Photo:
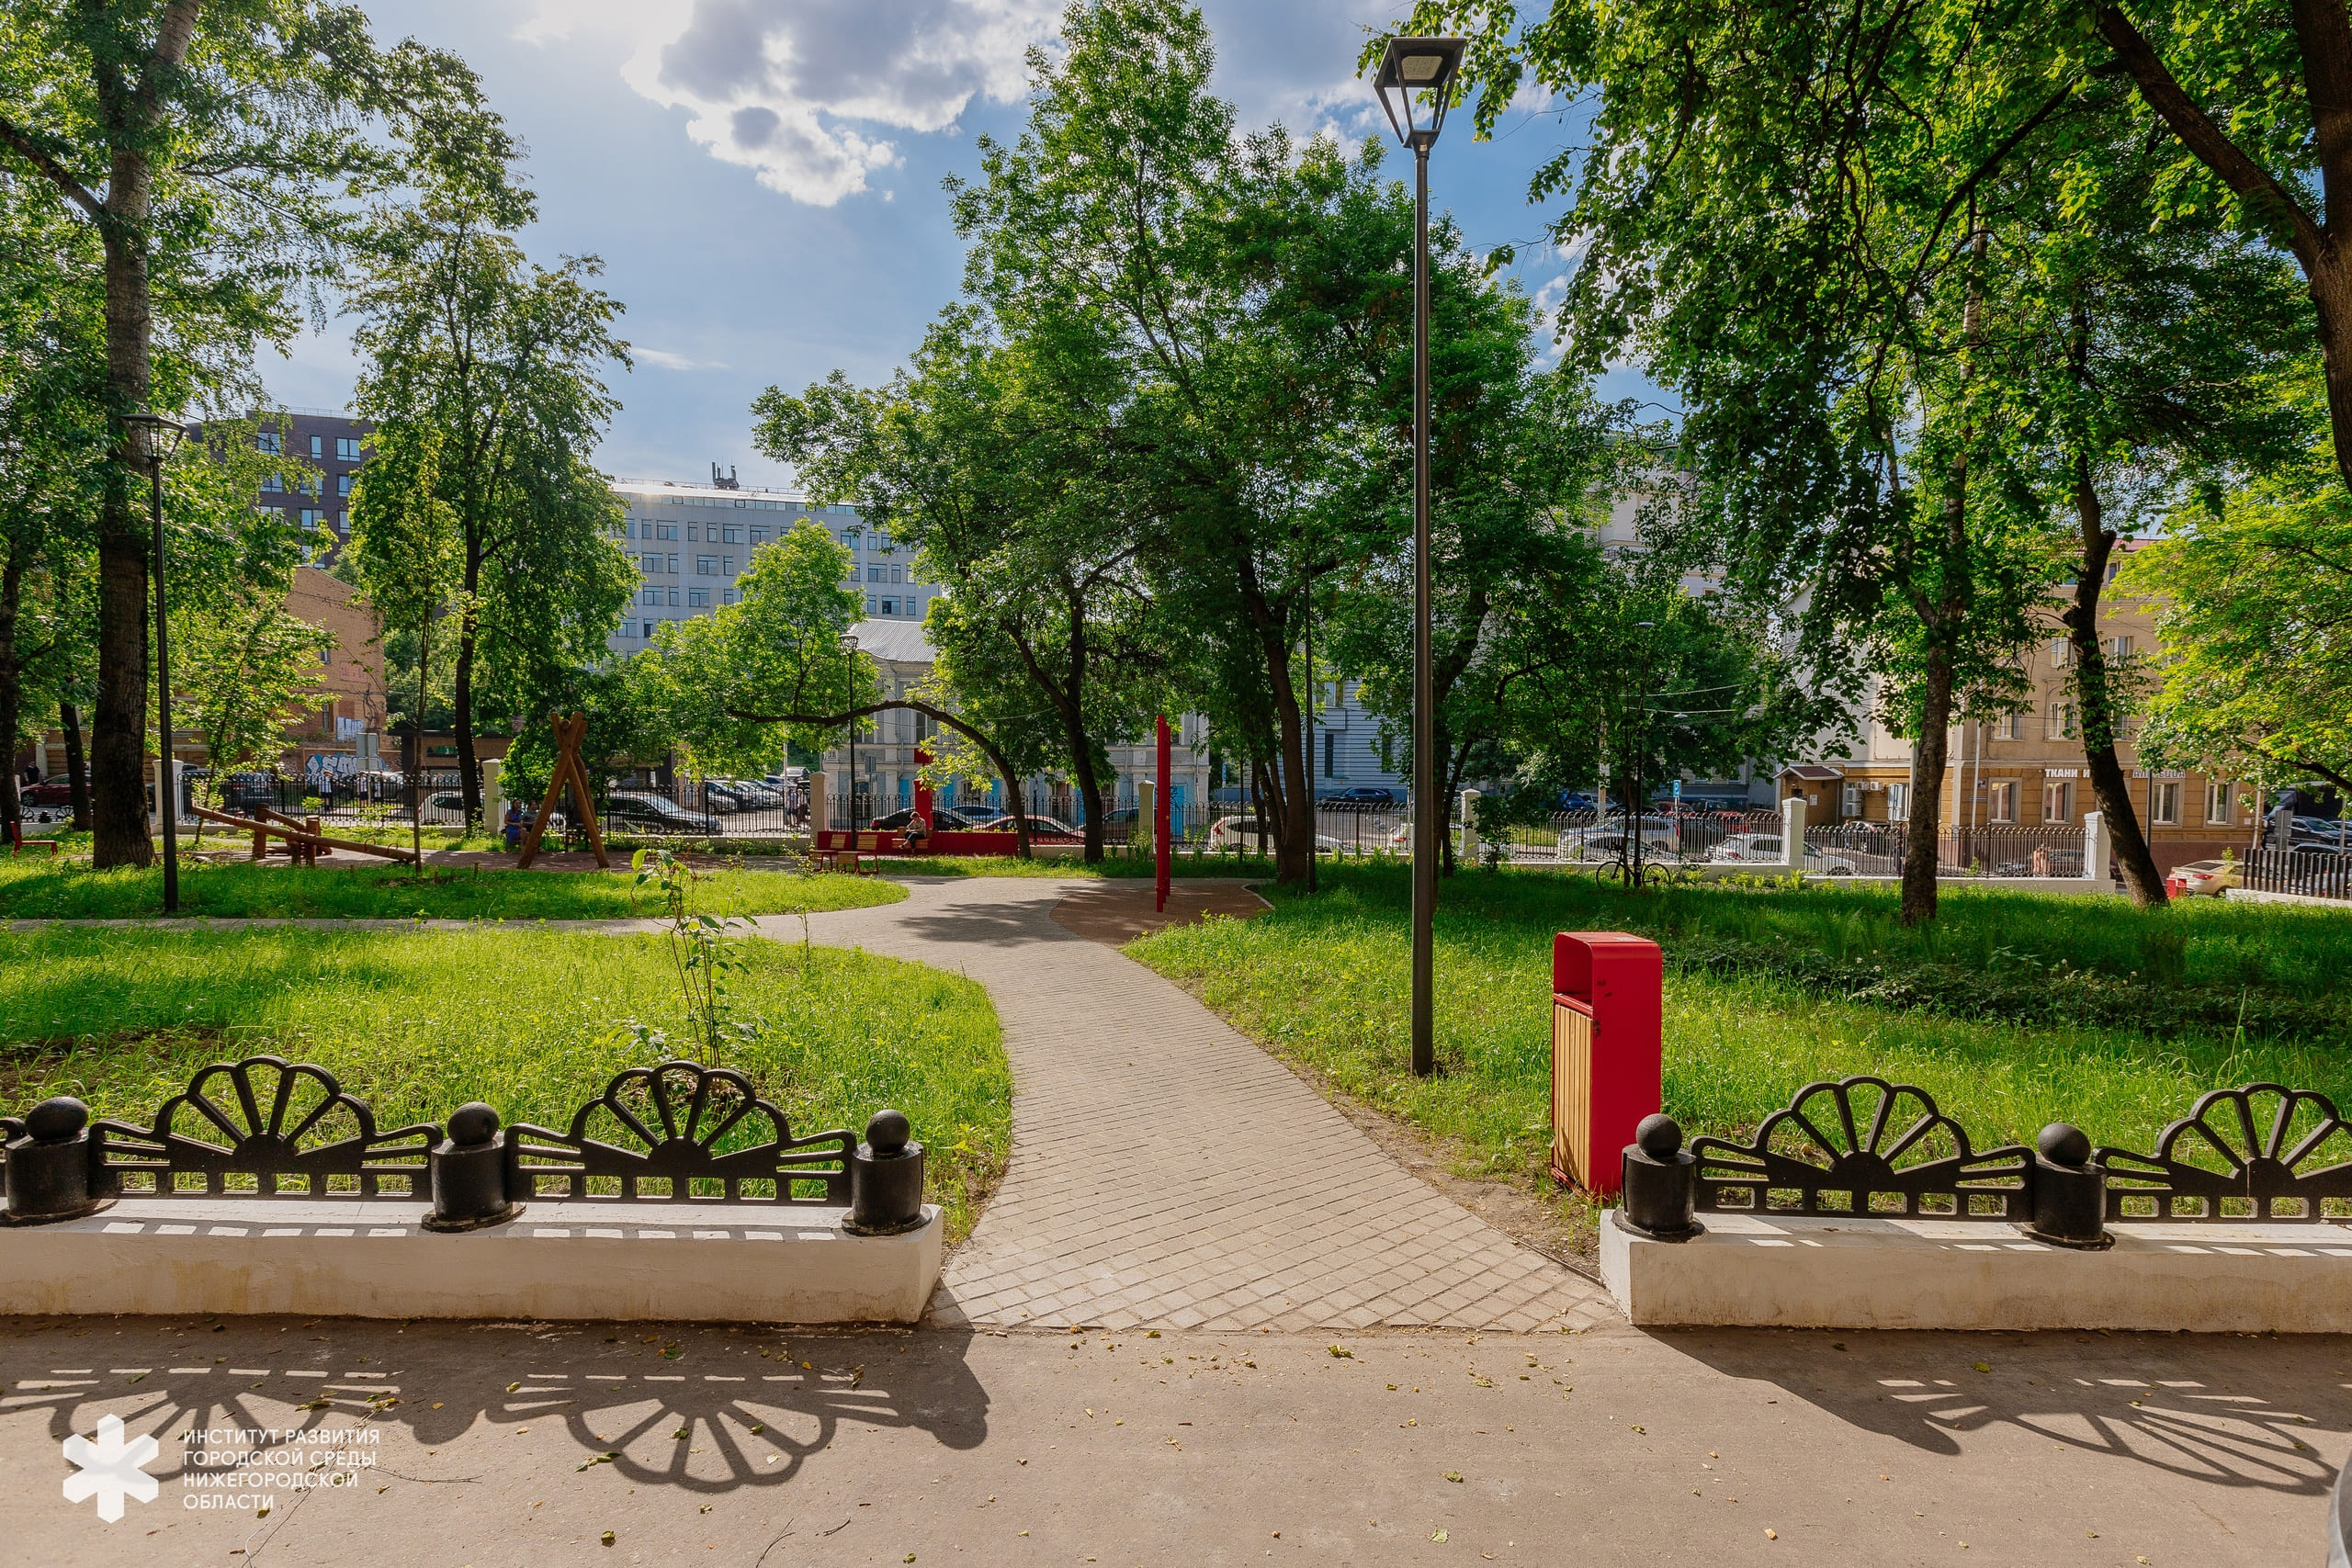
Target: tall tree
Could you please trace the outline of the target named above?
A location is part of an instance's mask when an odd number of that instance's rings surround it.
[[[351,217],[345,197],[355,187],[400,179],[401,165],[372,134],[371,116],[402,128],[431,115],[464,126],[479,106],[473,77],[457,59],[408,44],[378,50],[357,8],[311,0],[36,0],[10,8],[7,49],[0,56],[0,156],[49,185],[95,232],[104,255],[105,407],[114,450],[96,518],[97,687],[90,763],[95,792],[94,861],[99,866],[149,862],[141,747],[147,692],[148,535],[137,501],[146,446],[123,417],[149,407],[177,407],[194,385],[157,370],[158,291],[203,315],[211,342],[179,345],[239,360],[257,337],[290,334],[297,321],[287,307],[300,280],[323,269]],[[462,157],[471,134],[438,138],[436,156]]]
[[[1080,793],[1086,859],[1102,858],[1109,746],[1139,735],[1161,700],[1150,600],[1138,566],[1141,517],[1132,491],[1134,458],[1119,406],[1133,389],[1088,315],[1030,317],[1019,340],[1002,342],[984,311],[958,305],[943,313],[911,367],[878,394],[854,390],[840,375],[794,399],[772,388],[754,406],[762,449],[794,465],[818,495],[858,498],[865,522],[916,549],[923,574],[951,590],[934,601],[926,630],[938,651],[941,689],[1003,748],[1016,729],[1040,745],[1018,747],[1035,766],[1066,769]]]
[[[509,170],[462,167],[427,178],[415,203],[379,210],[367,232],[362,276],[351,307],[365,318],[356,340],[368,357],[354,403],[386,435],[404,440],[427,428],[440,434],[434,473],[461,565],[452,660],[454,715],[463,806],[469,822],[481,815],[481,784],[473,749],[485,691],[505,697],[511,713],[534,705],[543,685],[595,659],[637,585],[636,572],[616,540],[622,510],[587,458],[617,405],[600,378],[607,363],[628,366],[627,346],[611,333],[622,306],[591,283],[601,269],[594,257],[569,257],[551,271],[529,263],[513,235],[534,214],[534,199]]]

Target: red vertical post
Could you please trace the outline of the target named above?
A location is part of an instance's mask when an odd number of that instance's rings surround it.
[[[1156,719],[1155,860],[1156,910],[1164,910],[1170,893],[1171,871],[1171,813],[1170,778],[1171,768],[1171,736],[1165,714]]]
[[[928,836],[933,829],[933,792],[929,783],[919,774],[915,783],[913,794],[913,814],[922,822],[923,833]],[[926,750],[917,749],[912,755],[918,767],[927,766],[933,759]]]
[[[1621,1155],[1643,1118],[1662,1109],[1662,952],[1657,943],[1623,932],[1559,932],[1555,939],[1552,1099],[1552,1174],[1561,1182],[1599,1195],[1613,1194],[1622,1183]]]

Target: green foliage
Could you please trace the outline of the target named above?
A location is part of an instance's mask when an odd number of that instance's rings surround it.
[[[791,743],[820,750],[834,739],[832,728],[778,717],[840,714],[875,700],[877,687],[873,660],[846,645],[852,630],[864,617],[864,594],[842,585],[850,570],[850,553],[823,527],[806,520],[753,552],[739,582],[739,602],[703,616],[662,623],[652,646],[630,661],[626,673],[636,704],[654,730],[673,739],[699,770],[718,775],[771,767]]]
[[[2352,651],[2346,651],[2346,626],[2352,621],[2352,505],[2324,448],[2301,466],[2233,488],[2216,507],[2185,506],[2169,520],[2165,536],[2132,555],[2118,582],[2118,591],[2154,600],[2164,656],[2141,754],[2165,765],[2203,768],[2220,776],[2263,777],[2280,784],[2318,775],[2352,789]]]
[[[762,1027],[758,1020],[731,1016],[729,979],[745,964],[744,948],[736,937],[752,930],[751,921],[717,915],[703,908],[702,886],[710,878],[678,852],[659,848],[637,850],[630,860],[638,888],[658,894],[661,919],[698,1057],[705,1066],[723,1066],[726,1041],[742,1045],[756,1040]]]
[[[417,932],[374,930],[104,931],[0,931],[0,1055],[12,1113],[51,1094],[77,1094],[100,1114],[144,1122],[205,1063],[259,1051],[322,1064],[375,1108],[380,1126],[436,1120],[476,1098],[494,1105],[505,1119],[561,1126],[618,1071],[648,1060],[624,1019],[683,1035],[690,1032],[661,938],[518,930]],[[1010,1145],[1010,1082],[996,1019],[979,985],[925,966],[858,953],[749,940],[734,991],[763,1026],[730,1059],[787,1112],[795,1134],[862,1126],[883,1105],[903,1110],[928,1147],[927,1198],[945,1206],[954,1235],[966,1235]]]
[[[213,773],[213,794],[230,769],[255,761],[274,764],[283,748],[287,712],[316,688],[322,658],[335,647],[334,634],[288,613],[272,593],[250,591],[216,610],[198,609],[177,614],[173,634],[175,723],[192,726],[202,733]]]

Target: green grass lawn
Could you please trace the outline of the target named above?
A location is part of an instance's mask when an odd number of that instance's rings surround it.
[[[1666,949],[1665,1105],[1690,1132],[1747,1133],[1807,1081],[1867,1072],[1922,1085],[1981,1146],[2030,1138],[2049,1121],[2074,1121],[2102,1143],[2144,1147],[2205,1089],[2267,1078],[2318,1089],[2352,1105],[2352,913],[2206,901],[2143,913],[2116,899],[1947,890],[1932,928],[1900,928],[1892,889],[1694,887],[1629,894],[1607,883],[1546,872],[1466,872],[1443,885],[1436,930],[1438,1077],[1418,1081],[1408,1071],[1408,885],[1402,868],[1328,869],[1316,897],[1267,889],[1274,908],[1250,921],[1217,919],[1139,939],[1127,951],[1200,995],[1246,1032],[1355,1096],[1462,1145],[1470,1172],[1532,1181],[1548,1146],[1550,938],[1561,930],[1624,930],[1657,938]],[[2259,1028],[2215,1021],[2234,1005]]]
[[[637,1043],[632,1022],[689,1040],[671,959],[662,938],[497,929],[426,931],[264,928],[228,931],[56,928],[0,933],[0,1103],[14,1114],[51,1094],[78,1094],[103,1114],[143,1122],[205,1063],[266,1051],[321,1065],[373,1106],[380,1127],[444,1120],[458,1105],[479,1098],[506,1118],[560,1128],[621,1068],[658,1058]],[[841,1126],[856,1132],[884,1105],[905,1111],[929,1151],[929,1190],[960,1238],[1006,1156],[1011,1081],[993,1010],[978,984],[923,965],[859,953],[746,939],[733,997],[737,1016],[759,1021],[758,1039],[722,1063],[749,1074],[788,1114],[796,1136]]]
[[[221,918],[399,918],[544,919],[624,919],[659,914],[659,893],[639,889],[623,856],[615,858],[623,868],[611,873],[532,871],[426,866],[422,876],[407,866],[310,868],[237,863],[182,865],[180,874],[181,914]],[[85,861],[0,860],[0,919],[133,918],[159,915],[163,900],[161,867],[90,871]],[[881,879],[833,874],[797,874],[776,871],[721,869],[708,873],[695,886],[696,910],[722,916],[788,913],[862,907],[899,901],[905,890]]]

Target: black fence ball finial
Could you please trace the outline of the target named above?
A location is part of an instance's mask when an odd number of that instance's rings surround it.
[[[843,1227],[854,1235],[887,1235],[917,1228],[924,1223],[922,1201],[925,1162],[922,1145],[911,1140],[910,1119],[894,1109],[883,1109],[869,1118],[865,1139],[854,1151],[850,1161],[851,1210]]]
[[[422,1223],[427,1229],[446,1232],[476,1230],[501,1224],[521,1213],[523,1205],[509,1199],[507,1175],[507,1154],[497,1111],[487,1104],[473,1101],[456,1110],[447,1120],[448,1138],[432,1148],[429,1158],[433,1209]]]
[[[15,1124],[23,1131],[6,1145],[6,1200],[4,1219],[11,1224],[42,1224],[82,1217],[107,1206],[109,1201],[94,1184],[89,1135],[90,1112],[87,1104],[73,1097],[56,1097],[38,1104]]]
[[[2107,1173],[2104,1165],[2095,1160],[2091,1140],[2081,1129],[2063,1122],[2046,1125],[2035,1138],[2036,1156],[2030,1181],[2031,1221],[2024,1228],[2027,1235],[2040,1241],[2082,1250],[2098,1250],[2113,1246],[2113,1237],[2103,1228],[2107,1197]]]
[[[1655,1240],[1681,1241],[1700,1233],[1694,1215],[1696,1194],[1696,1161],[1683,1147],[1683,1131],[1673,1118],[1661,1112],[1646,1116],[1637,1124],[1635,1142],[1624,1149],[1623,1157],[1623,1224],[1637,1234]]]

